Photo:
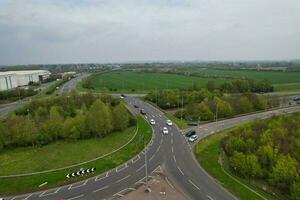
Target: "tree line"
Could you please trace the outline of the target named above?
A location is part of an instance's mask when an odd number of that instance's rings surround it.
[[[38,146],[45,145],[58,140],[70,140],[85,139],[95,137],[104,137],[114,131],[121,131],[136,123],[134,118],[130,115],[124,105],[117,100],[106,94],[101,95],[101,97],[97,97],[89,94],[80,95],[74,92],[69,95],[60,97],[42,99],[33,101],[28,105],[18,110],[0,123],[0,149],[31,146]]]
[[[276,97],[270,98],[266,96],[258,95],[253,93],[235,94],[225,94],[218,90],[209,91],[207,88],[203,88],[199,90],[168,90],[152,91],[146,95],[145,99],[155,103],[160,107],[164,109],[177,108],[175,115],[178,118],[182,118],[188,121],[207,120],[212,120],[216,117],[220,118],[224,118],[233,116],[239,114],[247,113],[255,111],[264,110],[269,108],[279,106],[279,99],[275,98]]]
[[[17,88],[15,89],[3,91],[0,91],[0,103],[3,102],[7,102],[14,101],[28,97],[37,94],[37,91],[36,91],[32,89],[25,89]]]
[[[263,181],[276,188],[285,194],[291,195],[292,199],[298,200],[300,196],[300,181],[299,177],[300,173],[300,123],[300,114],[297,115],[277,117],[266,120],[258,120],[254,122],[240,127],[229,132],[228,136],[224,138],[221,144],[222,148],[227,156],[230,169],[232,172],[246,179]]]

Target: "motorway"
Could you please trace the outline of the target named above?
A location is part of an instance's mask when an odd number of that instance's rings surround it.
[[[146,150],[148,169],[148,174],[159,172],[163,172],[168,178],[167,182],[174,186],[184,194],[188,199],[207,200],[231,200],[236,198],[222,187],[204,171],[195,159],[192,150],[192,145],[188,143],[182,132],[174,125],[168,126],[169,135],[162,135],[162,128],[166,126],[165,122],[167,119],[161,111],[151,105],[133,97],[126,97],[125,100],[134,112],[138,113],[139,109],[133,108],[133,103],[147,112],[146,120],[153,119],[157,122],[153,127],[153,136],[151,141]],[[103,174],[85,180],[80,182],[39,192],[7,198],[11,200],[27,199],[31,200],[36,199],[50,200],[65,199],[71,200],[76,199],[108,199],[120,197],[133,190],[139,186],[145,184],[145,152],[142,152],[135,157],[122,165]],[[196,128],[200,138],[213,134],[217,132],[258,118],[263,119],[274,115],[285,114],[300,111],[300,106],[275,110],[253,114],[211,123],[206,124]]]

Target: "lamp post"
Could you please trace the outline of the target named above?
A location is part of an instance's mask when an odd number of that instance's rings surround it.
[[[144,143],[144,150],[145,164],[145,175],[146,181],[145,192],[151,192],[150,187],[149,189],[148,178],[148,170],[147,155],[147,149],[145,143],[145,137],[143,137]]]

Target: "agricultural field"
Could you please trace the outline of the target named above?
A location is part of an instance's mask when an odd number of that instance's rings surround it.
[[[92,86],[97,90],[101,90],[105,88],[109,89],[110,91],[117,92],[148,92],[149,90],[160,89],[164,89],[187,88],[191,87],[194,85],[201,86],[205,86],[210,78],[192,77],[181,75],[161,73],[147,73],[143,72],[123,71],[119,71],[117,72],[113,72],[102,74],[98,74],[92,77],[91,82]],[[215,80],[217,85],[225,82],[225,79],[219,79]]]
[[[212,69],[197,67],[189,67],[187,68],[179,68],[176,70],[183,72],[199,73],[199,74],[215,76],[225,76],[237,78],[242,78],[242,77],[246,78],[261,79],[266,79],[270,81],[274,86],[276,91],[296,90],[300,90],[300,72],[291,72],[269,71],[260,71],[240,70],[218,69]]]

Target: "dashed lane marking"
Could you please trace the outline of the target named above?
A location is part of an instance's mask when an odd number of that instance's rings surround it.
[[[161,146],[159,144],[159,146],[156,151],[155,153],[159,153],[157,152],[159,151]]]
[[[143,165],[138,169],[135,171],[137,172],[144,168],[145,166],[145,164]]]
[[[213,200],[215,200],[213,198],[208,195],[207,194],[208,199]]]
[[[184,174],[180,167],[178,165],[177,167],[178,169],[183,176]]]
[[[103,176],[98,176],[95,178],[95,182],[98,181],[99,181],[107,177],[108,177],[108,172],[106,172],[105,176],[101,175]]]
[[[169,186],[173,188],[174,190],[174,187],[168,179],[166,176],[165,179]]]
[[[174,154],[173,157],[173,158],[176,164],[176,159]]]
[[[68,200],[72,200],[84,197],[83,193],[82,195],[76,196],[68,199]]]
[[[155,154],[153,154],[149,160],[150,161],[154,158]]]
[[[29,194],[26,198],[23,199],[26,200],[30,198],[33,194]]]
[[[199,190],[201,189],[194,183],[190,180],[189,181],[193,186]]]
[[[127,175],[127,176],[115,182],[118,183],[130,177],[132,175]]]
[[[39,197],[43,197],[53,195],[57,193],[61,188],[56,188],[58,189],[54,189],[45,191],[39,195]],[[47,193],[47,192],[52,191],[54,190],[54,192]]]
[[[103,187],[98,189],[97,189],[92,192],[95,192],[93,193],[98,192],[106,189],[110,186],[108,185]]]
[[[174,153],[174,150],[173,145],[171,149],[172,153]]]
[[[87,184],[88,180],[80,182],[79,183],[71,184],[68,189],[69,190],[74,189],[85,186]]]
[[[132,158],[132,163],[134,164],[136,162],[140,159],[140,155],[136,156],[133,160]]]
[[[127,168],[128,166],[126,162],[124,165],[118,168],[116,168],[116,171],[117,173]]]

